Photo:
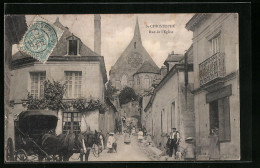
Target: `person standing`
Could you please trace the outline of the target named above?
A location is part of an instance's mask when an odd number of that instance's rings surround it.
[[[130,138],[131,134],[130,136],[131,133],[129,131],[125,130],[124,133],[124,143],[126,144],[130,144],[131,140]]]
[[[176,131],[176,128],[172,128],[172,131],[170,132],[169,139],[170,144],[169,145],[170,149],[169,150],[169,155],[171,158],[174,153],[174,157],[176,157],[176,153],[179,145],[180,137],[179,133],[180,132]]]
[[[148,135],[147,134],[147,131],[144,125],[143,128],[142,126],[144,136]]]
[[[105,150],[104,149],[104,137],[102,133],[102,129],[99,134],[99,136],[101,144],[101,151]]]
[[[143,139],[143,132],[140,127],[138,134],[138,142],[141,143]]]
[[[132,131],[132,135],[135,135],[135,130],[136,132],[135,127],[136,126],[133,126]]]
[[[113,137],[114,133],[112,132],[110,132],[109,135],[107,142],[108,153],[113,153],[113,148],[115,145],[114,144],[116,141],[114,135]]]
[[[126,125],[126,117],[124,116],[122,117],[123,127],[127,126]]]

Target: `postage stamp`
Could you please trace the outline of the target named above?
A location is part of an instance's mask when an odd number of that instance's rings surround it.
[[[62,30],[56,26],[50,23],[46,20],[38,16],[36,16],[34,20],[29,27],[18,47],[19,50],[24,52],[28,54],[34,58],[44,63],[48,60],[48,58],[52,52],[56,45],[63,32],[63,30]]]

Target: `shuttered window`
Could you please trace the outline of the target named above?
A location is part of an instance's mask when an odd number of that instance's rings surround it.
[[[65,72],[66,80],[66,87],[65,85],[66,89],[65,96],[67,98],[77,98],[81,96],[82,77],[82,72],[80,71],[76,72]]]
[[[219,115],[219,140],[220,142],[231,141],[231,136],[230,119],[230,112],[229,97],[224,97],[226,98],[219,99],[218,101],[219,111],[218,109]]]
[[[220,52],[220,47],[221,39],[219,34],[218,36],[217,36],[211,40],[211,46],[212,54],[214,54]]]
[[[30,92],[33,97],[36,98],[42,98],[44,95],[44,82],[46,79],[46,73],[44,72],[32,72],[30,73],[31,85]]]

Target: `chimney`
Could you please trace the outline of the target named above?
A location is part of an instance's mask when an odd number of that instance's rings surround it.
[[[95,52],[100,55],[101,55],[101,18],[100,14],[94,14],[94,52]]]

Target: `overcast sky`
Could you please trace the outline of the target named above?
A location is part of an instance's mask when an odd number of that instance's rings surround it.
[[[107,72],[109,71],[124,50],[130,42],[133,37],[136,20],[137,15],[138,17],[140,29],[143,45],[152,58],[160,68],[170,52],[173,51],[177,54],[184,54],[184,51],[187,50],[192,43],[192,32],[186,30],[185,25],[194,14],[101,14],[101,55],[104,56]],[[81,39],[83,43],[93,50],[94,50],[94,14],[88,14],[84,15],[80,14],[81,15],[39,15],[53,23],[58,16],[60,21],[63,25],[68,27],[70,31]],[[175,25],[175,28],[147,28],[146,25],[150,26],[155,24],[162,25]],[[174,33],[165,34],[163,33],[149,33],[149,30],[159,31],[164,30],[169,30]],[[26,18],[27,26],[31,23],[35,15],[27,15]],[[17,46],[13,46],[13,53],[17,51]]]

